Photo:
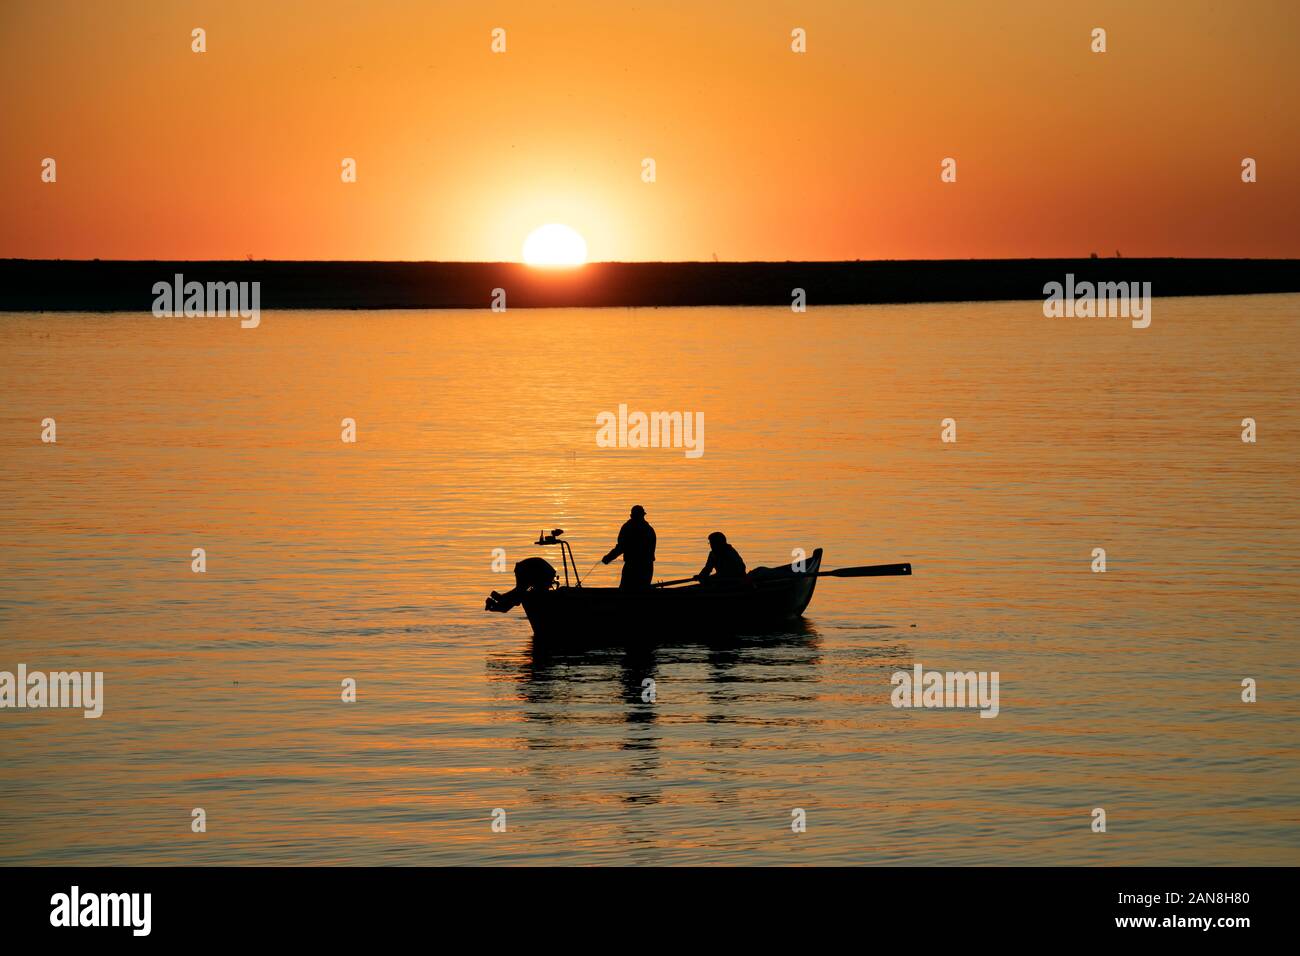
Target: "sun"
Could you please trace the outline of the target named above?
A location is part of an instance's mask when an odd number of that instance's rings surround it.
[[[587,245],[581,235],[567,225],[553,223],[540,226],[530,233],[523,245],[523,260],[527,265],[549,267],[568,267],[584,265],[587,259]]]

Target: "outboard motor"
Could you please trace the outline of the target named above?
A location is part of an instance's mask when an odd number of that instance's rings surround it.
[[[553,586],[557,578],[556,570],[545,559],[538,557],[531,557],[518,562],[514,567],[516,587],[502,595],[493,590],[485,605],[486,611],[507,612],[521,603],[525,594],[534,591],[548,590]]]

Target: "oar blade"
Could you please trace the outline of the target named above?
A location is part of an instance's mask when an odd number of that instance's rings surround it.
[[[906,575],[912,575],[912,568],[910,563],[889,564],[843,568],[819,572],[819,576],[852,577],[868,577]]]

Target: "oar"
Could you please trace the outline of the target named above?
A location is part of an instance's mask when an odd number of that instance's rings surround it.
[[[852,577],[868,577],[898,575],[911,575],[912,571],[910,563],[897,563],[869,566],[863,566],[844,568],[827,571],[819,571],[817,576]]]
[[[905,575],[911,575],[912,571],[910,563],[889,564],[843,568],[817,572],[817,577],[828,576],[841,577],[845,578]],[[696,578],[687,578],[655,583],[652,587],[666,587],[693,582]]]

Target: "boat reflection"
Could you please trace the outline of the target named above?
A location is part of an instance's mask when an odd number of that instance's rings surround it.
[[[528,775],[530,795],[539,803],[572,798],[575,787],[584,790],[593,801],[627,805],[660,803],[661,762],[693,755],[713,780],[746,777],[747,746],[757,739],[784,737],[788,732],[815,733],[822,722],[817,706],[823,641],[814,626],[802,620],[787,632],[704,640],[678,639],[560,646],[531,640],[521,654],[490,657],[487,664],[496,679],[515,683],[519,732],[514,746],[527,755],[520,769]],[[594,762],[602,771],[592,773],[593,755],[603,751],[609,756]],[[623,840],[636,842],[633,834],[624,833]]]
[[[702,639],[681,638],[625,643],[613,638],[607,642],[584,641],[579,644],[531,641],[527,653],[512,666],[522,701],[536,705],[554,704],[593,692],[595,685],[614,686],[627,707],[625,718],[627,723],[653,723],[662,680],[670,673],[674,682],[706,683],[708,700],[722,702],[736,699],[736,684],[816,683],[821,640],[815,628],[803,618],[797,625],[781,633]],[[529,717],[543,721],[564,719],[563,713],[544,706],[529,712]],[[811,689],[796,695],[799,699],[812,699],[816,694]],[[725,714],[704,720],[725,721]]]

